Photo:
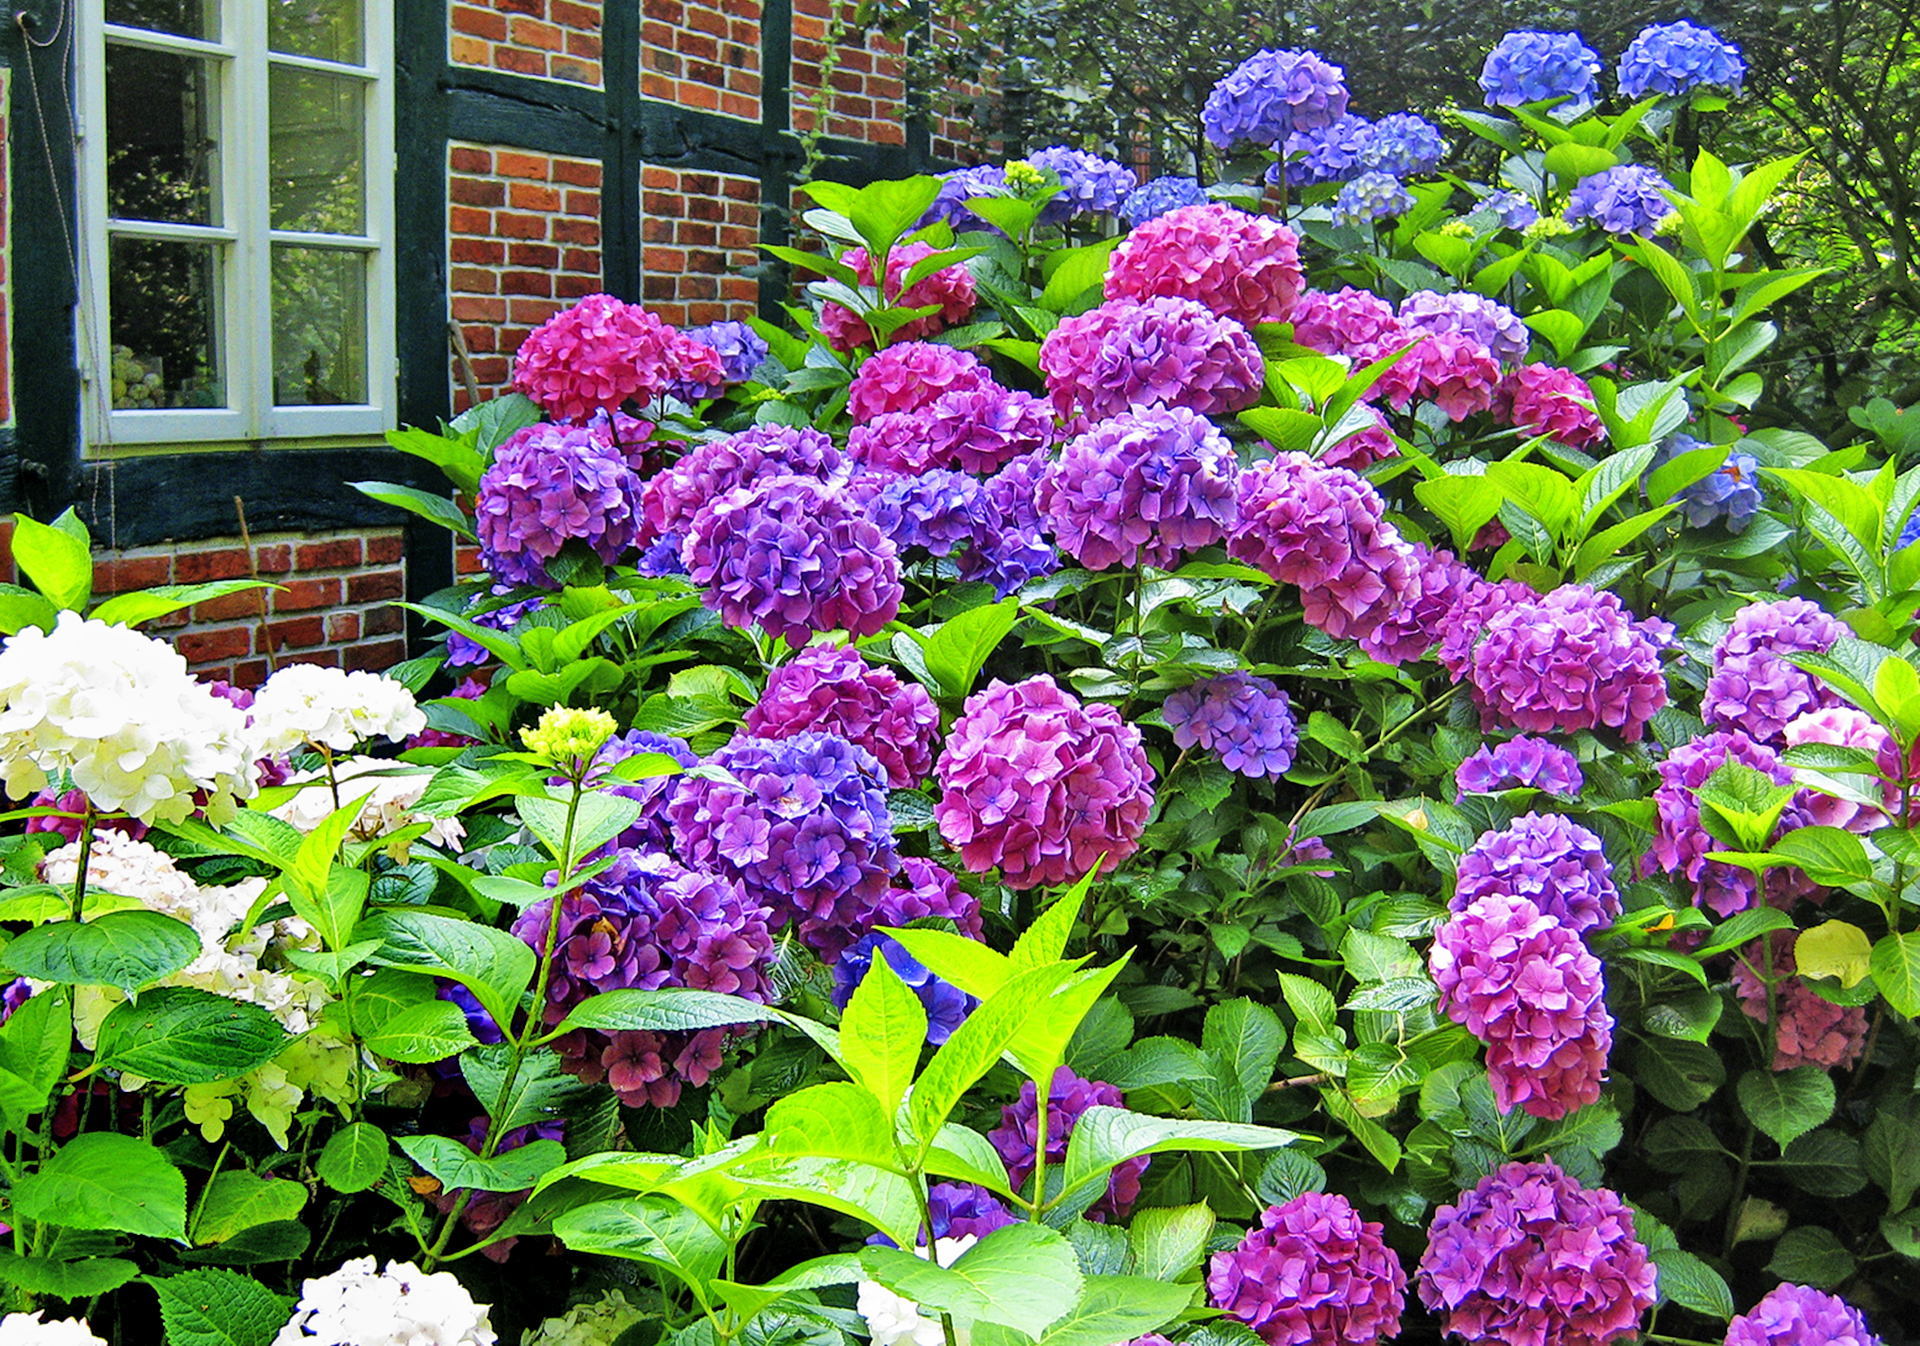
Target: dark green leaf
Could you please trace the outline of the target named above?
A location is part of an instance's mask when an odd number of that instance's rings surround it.
[[[267,1011],[252,1003],[228,999],[197,988],[162,988],[143,993],[138,1000],[120,1005],[107,1016],[99,1031],[94,1064],[169,1085],[200,1084],[239,1078],[274,1059],[290,1040],[284,1028]]]
[[[12,972],[49,982],[112,986],[130,994],[186,967],[201,951],[201,940],[190,925],[147,909],[110,912],[82,925],[67,920],[37,927],[18,936],[0,955]]]

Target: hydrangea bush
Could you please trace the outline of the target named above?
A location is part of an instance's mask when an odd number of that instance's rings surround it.
[[[1685,146],[1745,77],[1739,52],[1681,20],[1602,57],[1573,32],[1516,31],[1486,56],[1483,110],[1351,107],[1336,53],[1236,52],[1191,145],[1149,181],[1116,146],[1071,145],[905,181],[806,184],[824,251],[771,247],[799,279],[783,317],[677,330],[640,306],[593,295],[525,340],[509,394],[393,443],[442,467],[450,493],[361,483],[477,546],[487,572],[417,606],[447,637],[388,675],[283,668],[254,694],[199,684],[141,623],[240,586],[91,598],[83,527],[18,519],[0,662],[0,778],[18,807],[0,850],[1,1343],[565,1343],[569,1346],[1236,1346],[1453,1340],[1538,1346],[1897,1341],[1920,1316],[1917,749],[1920,472],[1888,447],[1754,424],[1776,304],[1811,277],[1767,270],[1749,233],[1796,164],[1729,165]]]

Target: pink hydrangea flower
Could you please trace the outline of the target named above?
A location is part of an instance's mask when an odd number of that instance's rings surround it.
[[[1775,1053],[1771,1068],[1778,1072],[1809,1064],[1827,1070],[1852,1068],[1864,1054],[1868,1025],[1865,1007],[1836,1005],[1820,996],[1796,975],[1797,967],[1792,951],[1796,933],[1785,929],[1773,931],[1766,941],[1755,941],[1742,949],[1731,974],[1732,986],[1745,1014],[1764,1025],[1769,1019],[1768,980],[1773,981],[1772,1011],[1775,1017]]]
[[[1099,866],[1103,873],[1116,867],[1136,850],[1151,807],[1153,771],[1142,748],[1140,732],[1109,705],[1084,706],[1044,674],[1011,686],[997,679],[967,700],[935,767],[943,795],[935,811],[941,835],[959,851],[969,871],[984,872],[998,865],[1007,884],[1020,888],[1074,881]]]
[[[1448,632],[1450,615],[1479,578],[1448,551],[1432,552],[1424,544],[1414,543],[1410,582],[1392,611],[1375,629],[1360,638],[1360,645],[1369,657],[1383,663],[1398,665],[1424,657]]]
[[[1127,411],[1101,422],[1069,442],[1040,482],[1036,502],[1059,547],[1091,570],[1140,563],[1163,568],[1172,566],[1184,552],[1222,540],[1237,519],[1236,486],[1238,463],[1231,445],[1205,417],[1184,407],[1149,406]]]
[[[1284,321],[1290,314],[1303,286],[1296,233],[1280,223],[1214,202],[1176,209],[1131,231],[1114,250],[1104,292],[1108,299],[1143,299],[1159,295],[1184,296],[1249,327],[1256,323]]]
[[[1469,674],[1485,730],[1503,726],[1530,732],[1569,732],[1613,727],[1629,742],[1639,741],[1647,721],[1667,704],[1668,694],[1658,652],[1671,639],[1672,627],[1656,619],[1634,622],[1615,595],[1582,585],[1564,585],[1549,594],[1496,611],[1487,619],[1485,636],[1473,650]]]
[[[992,384],[991,375],[972,353],[933,343],[901,341],[865,359],[850,386],[848,412],[856,426],[886,412],[913,411],[930,406],[944,394],[957,389],[976,389]]]
[[[1890,734],[1867,714],[1851,707],[1832,707],[1800,715],[1785,726],[1786,745],[1823,744],[1856,748],[1875,756],[1880,769],[1882,807],[1878,808],[1810,789],[1804,793],[1804,804],[1813,823],[1865,833],[1886,825],[1899,810],[1899,749]],[[1872,791],[1872,778],[1857,773],[1837,777],[1864,793]]]
[[[1187,408],[1209,415],[1238,411],[1256,402],[1263,392],[1264,362],[1253,339],[1240,323],[1218,316],[1194,300],[1173,296],[1155,296],[1139,302],[1111,300],[1085,313],[1062,320],[1041,344],[1039,362],[1060,417],[1107,418],[1136,406],[1156,404]]]
[[[820,645],[810,647],[769,673],[765,693],[744,719],[748,733],[778,740],[813,731],[835,734],[871,752],[886,771],[889,786],[909,789],[924,780],[931,769],[940,716],[927,691],[917,683],[903,683],[889,668],[872,668],[853,647]]]
[[[975,280],[963,264],[956,263],[936,269],[903,290],[906,276],[914,265],[941,250],[921,240],[894,246],[888,253],[886,283],[882,294],[888,306],[906,308],[937,306],[937,311],[907,322],[892,334],[890,341],[918,341],[966,320],[976,303]],[[864,319],[842,304],[830,302],[823,305],[820,315],[820,328],[834,348],[847,353],[874,342],[873,333]],[[863,287],[875,285],[872,261],[865,248],[853,248],[841,257],[842,263],[855,271]]]
[[[1375,462],[1399,456],[1400,448],[1381,414],[1369,406],[1365,411],[1372,416],[1372,425],[1326,447],[1320,460],[1331,466],[1359,472]]]
[[[1749,604],[1736,613],[1730,627],[1714,649],[1712,670],[1702,700],[1702,716],[1713,727],[1743,730],[1756,741],[1780,744],[1787,723],[1803,713],[1842,704],[1837,695],[1816,677],[1787,661],[1791,653],[1826,653],[1848,628],[1807,599],[1790,598]]]
[[[1408,340],[1392,305],[1371,292],[1348,286],[1336,292],[1305,291],[1291,314],[1295,343],[1327,354],[1352,356],[1377,348],[1394,348]]]
[[[1405,410],[1414,399],[1433,402],[1455,423],[1492,407],[1500,382],[1500,365],[1491,351],[1479,340],[1465,332],[1447,331],[1407,333],[1414,340],[1404,356],[1383,374],[1375,388],[1397,410]],[[1386,349],[1368,359],[1389,353]]]
[[[1439,662],[1456,679],[1464,676],[1470,664],[1473,652],[1484,635],[1488,623],[1494,615],[1514,605],[1535,602],[1540,595],[1523,581],[1508,579],[1494,584],[1462,565],[1463,584],[1453,605],[1442,621],[1439,646],[1435,653]]]
[[[1343,1195],[1309,1191],[1263,1211],[1259,1222],[1235,1248],[1212,1255],[1207,1278],[1209,1303],[1250,1327],[1270,1346],[1304,1346],[1311,1342],[1332,1346],[1366,1346],[1397,1335],[1404,1306],[1405,1273],[1397,1256],[1383,1239],[1383,1224],[1363,1220]]]
[[[1540,363],[1521,365],[1510,373],[1501,389],[1501,403],[1511,424],[1529,435],[1545,435],[1569,447],[1582,448],[1603,442],[1607,436],[1604,424],[1592,408],[1593,394],[1588,384],[1571,371]]]
[[[954,389],[939,396],[925,414],[931,423],[934,465],[980,474],[995,473],[1009,462],[1052,446],[1055,436],[1052,410],[1046,401],[1025,392],[1008,390],[990,381],[980,386]]]
[[[582,421],[599,411],[613,411],[629,401],[649,402],[677,376],[676,332],[654,314],[605,294],[594,294],[555,315],[526,337],[514,358],[513,384],[554,418]]]

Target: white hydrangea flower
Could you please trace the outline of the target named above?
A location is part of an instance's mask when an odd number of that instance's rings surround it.
[[[405,686],[383,675],[300,664],[277,670],[256,694],[251,710],[253,730],[259,741],[259,755],[268,756],[288,752],[307,742],[338,752],[350,751],[362,742],[378,737],[401,740],[426,728],[426,718]]]
[[[84,1319],[66,1319],[42,1321],[42,1312],[9,1314],[0,1319],[0,1346],[106,1346],[105,1341],[93,1333]]]
[[[413,1263],[389,1261],[385,1270],[376,1273],[374,1257],[349,1260],[334,1274],[304,1281],[302,1297],[292,1317],[276,1336],[271,1346],[494,1346],[498,1339],[489,1322],[489,1309],[474,1302],[456,1278],[448,1273],[424,1274]]]
[[[455,849],[464,838],[464,825],[456,818],[432,818],[412,812],[434,775],[430,768],[410,769],[404,764],[368,756],[357,756],[334,762],[340,805],[362,798],[367,800],[348,836],[363,841],[390,835],[420,821],[430,824],[422,840]],[[286,784],[307,786],[289,801],[271,810],[273,816],[309,833],[335,810],[333,791],[326,788],[324,771],[292,774]]]
[[[62,612],[51,635],[30,627],[9,638],[0,652],[0,768],[8,794],[24,798],[47,786],[50,775],[62,772],[103,812],[124,812],[145,821],[181,821],[194,809],[196,792],[205,791],[207,815],[219,821],[231,816],[236,800],[254,794],[254,750],[244,714],[189,675],[185,660],[167,644],[128,629]]]
[[[857,1291],[857,1309],[867,1322],[873,1346],[945,1346],[945,1332],[939,1316],[922,1316],[918,1304],[874,1282],[861,1281]],[[976,1235],[968,1235],[962,1238],[942,1238],[935,1241],[934,1255],[938,1265],[948,1267],[978,1240]],[[965,1324],[956,1324],[956,1340],[960,1346],[968,1346],[969,1334]],[[928,1258],[928,1248],[919,1246],[914,1253],[923,1259]]]
[[[563,1316],[550,1318],[537,1327],[528,1329],[522,1338],[522,1346],[610,1346],[620,1334],[646,1316],[640,1309],[629,1304],[619,1290],[610,1290],[599,1300],[576,1306]]]

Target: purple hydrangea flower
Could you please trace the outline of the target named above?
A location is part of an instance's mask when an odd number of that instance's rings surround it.
[[[1534,788],[1568,799],[1577,799],[1583,786],[1583,774],[1573,753],[1543,739],[1522,735],[1498,745],[1484,744],[1456,769],[1457,802],[1464,801],[1466,794],[1490,794],[1517,788]]]
[[[1101,1081],[1083,1079],[1066,1066],[1060,1066],[1053,1077],[1048,1097],[1046,1153],[1050,1170],[1064,1162],[1072,1132],[1081,1115],[1093,1106],[1124,1107],[1124,1098],[1119,1088]],[[1017,1190],[1034,1171],[1038,1137],[1037,1091],[1032,1080],[1024,1082],[1017,1102],[1003,1106],[1000,1124],[987,1135],[1006,1165],[1011,1185]],[[1086,1212],[1086,1218],[1101,1223],[1124,1218],[1138,1198],[1149,1158],[1142,1157],[1124,1162],[1113,1170],[1106,1190]]]
[[[1422,290],[1407,296],[1400,304],[1398,318],[1405,330],[1432,332],[1457,332],[1481,342],[1501,363],[1516,364],[1524,360],[1533,335],[1516,313],[1495,301],[1468,291],[1443,294]]]
[[[970,548],[960,554],[958,568],[963,579],[992,583],[998,598],[1004,598],[1030,580],[1052,573],[1059,567],[1059,555],[1045,538],[1037,501],[1038,488],[1049,466],[1045,453],[1032,452],[1012,460],[984,484],[995,512],[992,521],[984,521]]]
[[[1282,161],[1269,166],[1265,180],[1276,185],[1283,175],[1287,186],[1303,186],[1333,182],[1345,182],[1364,170],[1363,156],[1373,140],[1373,122],[1356,114],[1348,113],[1325,125],[1296,130],[1284,141]]]
[[[613,767],[621,761],[640,754],[660,754],[670,757],[684,769],[698,765],[699,758],[684,739],[642,730],[629,730],[608,740],[596,752],[588,768],[587,785],[599,791],[639,802],[644,807],[636,821],[616,838],[613,845],[639,850],[668,851],[672,847],[664,810],[679,779],[677,774],[646,777],[629,781],[610,774]]]
[[[1479,577],[1447,551],[1432,552],[1423,544],[1409,544],[1414,557],[1409,583],[1396,606],[1376,628],[1360,637],[1360,647],[1372,660],[1396,666],[1424,657],[1448,633],[1448,624],[1457,605]]]
[[[1722,519],[1729,533],[1742,534],[1765,502],[1759,479],[1759,462],[1753,454],[1731,450],[1721,467],[1671,498],[1691,527],[1702,528]],[[1712,446],[1684,434],[1675,434],[1662,444],[1649,469],[1653,470],[1684,454]]]
[[[936,221],[943,221],[956,232],[981,231],[998,234],[1003,232],[967,209],[967,201],[1008,195],[1003,168],[992,165],[979,165],[951,170],[938,175],[941,184],[938,195],[918,224],[922,227]]]
[[[1429,1309],[1441,1315],[1443,1330],[1470,1342],[1525,1342],[1535,1346],[1598,1346],[1635,1336],[1641,1316],[1655,1302],[1657,1273],[1648,1250],[1636,1237],[1630,1208],[1611,1189],[1584,1189],[1551,1161],[1507,1163],[1436,1213],[1417,1273],[1419,1296]]]
[[[1413,207],[1414,198],[1394,175],[1379,171],[1367,171],[1348,181],[1342,186],[1331,207],[1333,223],[1359,227],[1381,219],[1397,217]]]
[[[899,553],[915,547],[943,558],[971,540],[986,523],[993,506],[978,477],[963,472],[935,469],[919,475],[898,477],[881,487],[867,506],[867,514],[892,541]]]
[[[1455,680],[1465,675],[1490,620],[1511,606],[1532,603],[1538,599],[1538,593],[1523,582],[1511,578],[1493,584],[1462,564],[1464,583],[1441,625],[1441,639],[1434,656]]]
[[[1054,438],[1053,413],[1046,400],[1025,392],[1008,390],[993,382],[946,392],[917,415],[927,427],[930,465],[977,473],[993,473],[1015,458],[1050,447]]]
[[[901,341],[864,359],[849,388],[848,414],[857,426],[887,412],[914,411],[932,405],[943,395],[956,389],[980,387],[992,383],[991,374],[973,353],[942,344],[922,341]]]
[[[479,481],[474,517],[484,565],[499,582],[555,588],[545,566],[571,541],[583,542],[605,563],[614,563],[637,539],[640,482],[617,449],[585,429],[546,422],[518,430],[496,449],[494,459]]]
[[[562,900],[553,964],[542,1020],[550,1026],[559,1024],[569,1010],[592,995],[614,989],[655,989],[667,983],[671,969],[651,935],[660,910],[654,893],[686,870],[667,855],[616,849],[609,867],[566,894]],[[553,917],[552,897],[528,906],[513,924],[513,933],[538,952],[543,949]]]
[[[1138,184],[1135,174],[1123,165],[1087,152],[1063,146],[1052,146],[1027,157],[1026,162],[1032,167],[1049,171],[1059,178],[1063,188],[1042,210],[1037,222],[1043,224],[1061,224],[1069,219],[1088,215],[1117,213],[1124,199]]]
[[[1131,191],[1122,202],[1119,212],[1129,227],[1140,225],[1180,207],[1203,203],[1209,199],[1194,177],[1162,176],[1152,179]]]
[[[655,539],[644,548],[636,564],[636,570],[642,577],[653,578],[685,577],[688,572],[682,556],[684,539],[679,533],[669,533]]]
[[[3,991],[0,991],[0,1024],[4,1024],[26,1001],[32,998],[34,991],[32,984],[27,978],[19,977],[7,983]]]
[[[1767,1294],[1754,1308],[1730,1321],[1726,1335],[1726,1346],[1860,1346],[1880,1346],[1880,1338],[1869,1330],[1862,1314],[1840,1298],[1805,1285],[1782,1283]]]
[[[1655,618],[1634,622],[1615,595],[1582,585],[1564,585],[1547,595],[1521,601],[1491,614],[1483,638],[1473,651],[1469,673],[1484,728],[1509,727],[1528,732],[1568,732],[1614,728],[1629,742],[1639,741],[1647,721],[1667,704],[1668,694],[1659,652],[1672,638],[1672,626]]]
[[[770,673],[760,701],[745,714],[747,732],[766,739],[786,739],[808,731],[835,734],[873,754],[893,788],[911,788],[925,779],[931,769],[940,716],[927,691],[915,682],[902,683],[890,668],[873,667],[852,647],[822,645],[809,647]]]
[[[942,1046],[979,1003],[978,999],[934,975],[897,940],[877,932],[863,936],[840,954],[832,969],[833,1003],[843,1011],[856,988],[865,979],[877,950],[889,965],[920,1001],[927,1016],[927,1044]]]
[[[1375,122],[1360,158],[1363,170],[1384,172],[1398,178],[1431,174],[1446,154],[1446,142],[1440,130],[1424,118],[1409,112],[1389,114]]]
[[[943,1182],[931,1184],[928,1189],[928,1212],[933,1228],[922,1231],[921,1245],[931,1248],[938,1239],[983,1238],[993,1231],[1020,1222],[992,1192],[977,1184]],[[895,1246],[885,1234],[875,1233],[866,1240],[870,1245]]]
[[[845,481],[849,468],[842,454],[827,435],[811,428],[769,424],[693,446],[670,467],[646,481],[640,502],[648,537],[686,536],[695,515],[707,504],[727,492],[776,476],[805,476],[824,482]]]
[[[1347,286],[1336,292],[1308,291],[1301,296],[1291,315],[1296,343],[1327,354],[1348,355],[1369,360],[1407,345],[1411,339],[1403,331],[1392,305],[1370,292]]]
[[[1085,313],[1064,319],[1044,338],[1038,359],[1056,408],[1063,420],[1080,415],[1093,419],[1115,416],[1134,408],[1156,404],[1215,414],[1241,410],[1258,400],[1263,391],[1264,361],[1249,331],[1236,320],[1218,316],[1194,299],[1157,295],[1141,301],[1111,300]]]
[[[1519,29],[1505,34],[1487,55],[1479,80],[1488,107],[1518,107],[1551,98],[1563,99],[1553,111],[1563,119],[1572,119],[1592,107],[1601,63],[1596,53],[1586,46],[1577,33],[1554,33]]]
[[[1643,875],[1661,871],[1683,877],[1693,884],[1695,905],[1705,905],[1724,918],[1752,905],[1756,888],[1752,872],[1707,857],[1709,852],[1725,848],[1704,829],[1696,791],[1723,766],[1733,763],[1753,768],[1780,786],[1792,784],[1792,774],[1772,748],[1737,730],[1714,732],[1675,748],[1657,768],[1660,779],[1653,796],[1657,811],[1656,833],[1641,866]]]
[[[1523,898],[1576,934],[1610,923],[1621,913],[1621,901],[1599,836],[1560,815],[1527,813],[1502,830],[1484,833],[1459,860],[1455,893],[1448,907],[1458,915],[1483,896],[1494,894]],[[1550,748],[1537,740],[1515,740]]]
[[[720,359],[724,379],[719,385],[690,383],[683,379],[668,387],[668,394],[689,403],[719,396],[726,386],[746,382],[767,358],[769,351],[766,341],[745,322],[727,320],[685,330],[681,335],[713,350]]]
[[[843,490],[802,476],[771,477],[716,498],[694,517],[682,554],[692,581],[704,588],[703,602],[736,628],[754,624],[799,649],[819,632],[843,629],[856,637],[876,634],[897,616],[903,593],[895,547],[878,526],[852,503]]]
[[[1504,228],[1517,231],[1526,229],[1540,218],[1537,205],[1523,193],[1508,189],[1494,192],[1481,200],[1470,213],[1469,218],[1490,214]]]
[[[1611,234],[1650,237],[1666,217],[1675,213],[1675,207],[1664,193],[1672,187],[1656,170],[1639,165],[1622,165],[1580,179],[1571,193],[1564,217],[1569,224],[1590,221]]]
[[[1621,93],[1636,100],[1651,93],[1680,97],[1704,87],[1721,88],[1736,96],[1741,90],[1747,68],[1738,47],[1722,41],[1717,34],[1683,19],[1669,24],[1649,26],[1642,30],[1622,53],[1617,70]]]
[[[1206,1282],[1210,1304],[1250,1327],[1270,1346],[1293,1346],[1297,1343],[1339,1343],[1343,1346],[1366,1346],[1397,1335],[1405,1302],[1406,1276],[1398,1257],[1385,1242],[1381,1223],[1364,1221],[1343,1195],[1309,1192],[1263,1210],[1259,1223],[1232,1249],[1212,1255]]]
[[[1841,622],[1805,599],[1792,598],[1752,603],[1737,612],[1730,627],[1715,647],[1711,672],[1702,700],[1702,716],[1710,726],[1741,729],[1758,743],[1784,743],[1785,726],[1800,715],[1842,704],[1838,696],[1816,677],[1790,663],[1785,656],[1794,653],[1826,653],[1848,629]]]
[[[1245,142],[1264,147],[1281,144],[1293,131],[1326,125],[1347,112],[1348,98],[1342,68],[1329,64],[1311,50],[1266,49],[1248,58],[1215,85],[1201,113],[1208,140],[1223,150]]]
[[[1162,713],[1173,733],[1175,744],[1184,751],[1196,746],[1217,753],[1229,770],[1253,778],[1279,778],[1291,767],[1298,744],[1298,729],[1288,698],[1273,682],[1239,671],[1204,680],[1167,697]]]
[[[547,598],[539,597],[503,605],[485,606],[493,600],[514,592],[514,586],[495,584],[487,596],[476,595],[463,615],[479,626],[504,633],[510,632],[523,617],[547,605]],[[448,665],[452,668],[484,664],[494,656],[476,641],[456,630],[450,630],[447,636]]]
[[[936,919],[951,921],[958,933],[979,941],[983,936],[984,922],[978,898],[962,887],[952,873],[931,860],[908,856],[901,861],[900,881],[887,888],[874,905],[863,913],[857,923],[867,928],[903,928],[915,922]]]
[[[1231,445],[1205,417],[1184,407],[1147,406],[1122,412],[1070,441],[1041,483],[1037,502],[1059,546],[1089,569],[1100,570],[1116,565],[1170,567],[1186,552],[1224,539],[1236,522],[1237,459]]]
[[[487,1045],[499,1043],[504,1039],[502,1028],[479,1003],[477,998],[464,986],[456,982],[444,981],[438,984],[435,998],[459,1006],[466,1020],[469,1030],[478,1042]],[[454,1066],[454,1058],[448,1058],[443,1064],[450,1072]]]
[[[772,908],[780,918],[797,920],[801,940],[833,957],[838,953],[856,916],[879,899],[898,866],[883,767],[868,751],[834,735],[810,732],[779,740],[744,735],[734,738],[709,759],[739,783],[689,776],[680,779],[668,809],[678,850],[691,861],[738,878],[748,896]]]

